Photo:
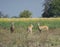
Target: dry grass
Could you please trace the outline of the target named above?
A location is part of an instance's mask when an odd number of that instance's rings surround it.
[[[0,28],[1,29],[0,32],[0,45],[3,47],[41,47],[39,46],[44,47],[42,46],[47,47],[49,46],[50,47],[54,46],[52,47],[56,47],[60,45],[60,36],[59,38],[60,34],[60,29],[50,29],[50,31],[48,32],[42,31],[41,33],[37,32],[39,30],[34,30],[32,35],[28,34],[26,29],[22,28],[16,28],[15,32],[14,33],[10,33],[10,30],[7,30],[6,28],[6,30],[2,28]]]

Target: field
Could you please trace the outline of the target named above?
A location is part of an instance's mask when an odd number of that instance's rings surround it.
[[[18,19],[12,18],[14,19],[8,18],[10,19],[6,18],[1,18],[0,21],[0,47],[60,47],[60,18],[19,18],[21,19],[17,18]],[[40,33],[38,29],[37,23],[41,23],[39,24],[44,26],[45,25],[49,27],[49,31],[47,32],[48,31],[43,31]],[[34,28],[33,26],[33,34],[29,34],[27,31],[27,27],[31,24],[33,24]],[[10,28],[11,22],[14,22],[15,27],[15,31],[12,33],[10,32]]]

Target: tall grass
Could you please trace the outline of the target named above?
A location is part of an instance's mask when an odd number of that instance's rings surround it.
[[[57,36],[60,36],[60,29],[59,30],[57,29],[51,30],[49,31],[53,33],[51,34],[52,33],[47,34],[46,30],[45,32],[43,31],[42,33],[38,32],[37,27],[37,23],[40,23],[42,25],[46,25],[50,28],[60,28],[60,22],[60,18],[21,18],[17,19],[19,18],[15,19],[16,18],[11,19],[5,18],[1,18],[0,21],[0,46],[3,47],[40,47],[42,43],[42,47],[45,43],[45,45],[48,44],[46,45],[51,44],[53,46],[60,45],[60,38],[59,40],[60,37],[57,37],[56,33],[57,34],[59,35]],[[33,34],[32,35],[27,33],[27,26],[31,24],[35,25],[34,26],[33,30]],[[10,29],[9,31],[11,22],[14,22],[15,24],[15,31],[12,33],[10,33]],[[45,41],[48,40],[47,42]],[[46,47],[48,46],[43,46]],[[9,30],[6,30],[7,29]],[[56,42],[57,42],[57,43],[56,44]]]
[[[20,27],[19,26],[26,28],[29,24],[33,24],[35,27],[33,28],[37,29],[37,23],[40,23],[42,25],[46,25],[50,28],[60,28],[60,18],[19,18],[15,19],[15,18],[10,19],[6,18],[1,18],[0,21],[0,26],[8,28],[7,27],[9,28],[10,27],[10,23],[13,22],[14,22],[16,27]]]

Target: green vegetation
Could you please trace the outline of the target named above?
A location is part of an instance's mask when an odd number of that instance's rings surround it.
[[[44,7],[45,5],[44,12],[44,14],[43,12],[42,17],[60,17],[60,0],[45,0]]]
[[[40,23],[42,25],[46,25],[50,28],[60,28],[60,20],[58,19],[50,19],[52,20],[46,19],[38,19],[40,20],[35,20],[23,21],[12,21],[14,22],[16,27],[20,27],[27,28],[28,25],[33,24],[34,25],[34,29],[37,29],[37,23]],[[9,29],[11,22],[7,21],[8,22],[0,21],[0,26],[3,27],[7,28],[8,27]]]
[[[22,18],[31,18],[32,16],[32,12],[31,12],[28,10],[24,10],[24,11],[20,13],[19,17]]]
[[[21,19],[18,21],[13,21],[15,20],[10,21],[6,20],[8,21],[3,21],[2,19],[2,22],[0,18],[0,46],[3,47],[40,47],[40,46],[44,47],[42,46],[47,47],[49,46],[50,47],[54,46],[53,47],[57,46],[55,47],[60,46],[60,36],[59,38],[60,34],[60,20],[58,19],[52,19],[54,20],[51,19],[47,19],[49,20],[45,19],[41,19],[37,20],[37,19],[32,20],[32,19],[25,21],[22,19],[22,22]],[[40,33],[37,26],[37,23],[40,23],[42,25],[47,25],[49,27],[49,31],[47,32],[48,31],[43,31]],[[32,23],[34,26],[32,35],[31,33],[30,35],[27,31],[27,27]],[[10,25],[12,21],[15,23],[15,30],[12,34],[10,31]],[[25,20],[26,20],[26,19],[25,18]]]

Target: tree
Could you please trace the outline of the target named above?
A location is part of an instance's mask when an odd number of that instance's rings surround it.
[[[56,17],[60,16],[60,0],[47,0],[49,1],[45,1],[45,5],[43,6],[45,6],[44,10],[44,14],[43,12],[42,17]],[[49,3],[48,4],[48,2],[49,2]]]
[[[59,17],[60,15],[60,0],[53,0],[51,4],[52,8],[53,7],[51,11],[54,15],[52,16],[56,17],[54,16]]]
[[[47,12],[50,10],[48,10],[50,6],[49,5],[51,2],[51,0],[45,0],[44,7],[44,14],[43,12],[42,17],[49,17],[49,13]]]
[[[28,10],[24,10],[24,11],[20,13],[19,17],[22,18],[31,18],[32,16],[31,17],[32,13]]]

